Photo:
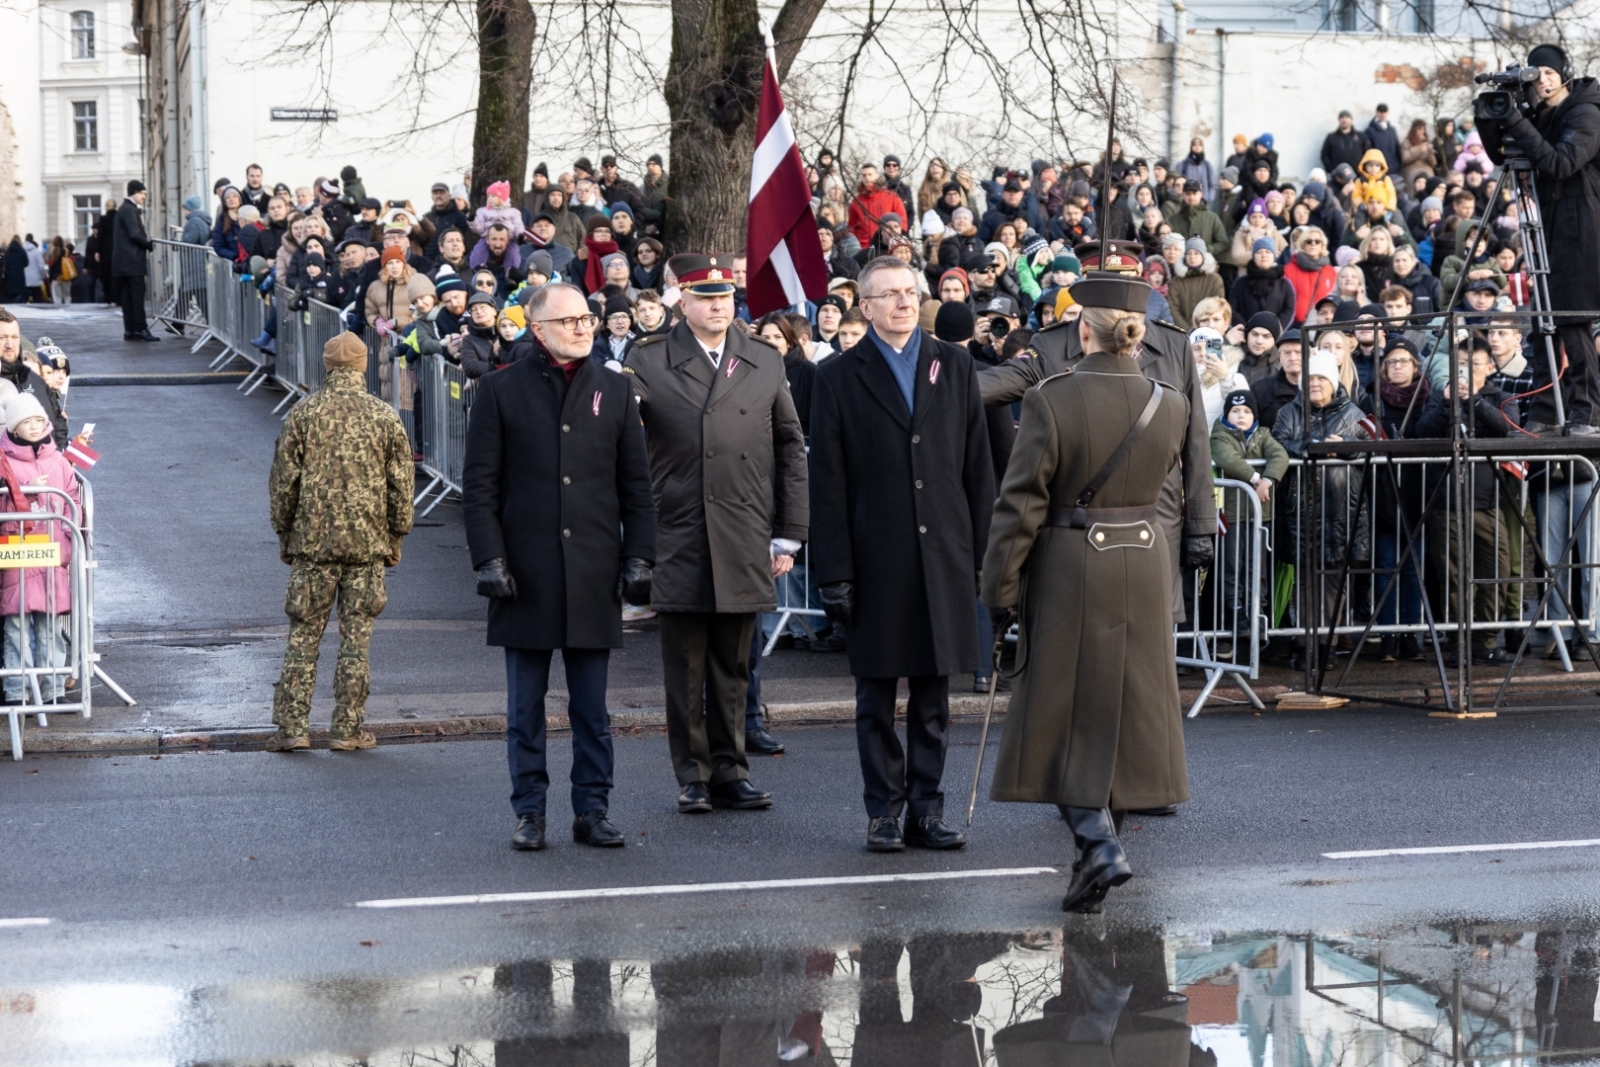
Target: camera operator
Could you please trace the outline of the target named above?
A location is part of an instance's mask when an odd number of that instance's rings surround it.
[[[1552,309],[1557,312],[1557,334],[1566,355],[1564,400],[1571,434],[1599,434],[1600,403],[1597,397],[1597,357],[1588,322],[1560,318],[1559,311],[1600,309],[1600,87],[1593,78],[1574,78],[1565,52],[1556,45],[1535,46],[1527,61],[1540,75],[1530,88],[1536,102],[1529,117],[1514,110],[1504,131],[1535,166],[1537,196],[1545,230],[1550,261],[1549,287]],[[1526,428],[1546,436],[1557,431],[1556,409],[1551,388],[1533,396]],[[1534,361],[1535,386],[1549,386],[1549,365],[1542,352]]]

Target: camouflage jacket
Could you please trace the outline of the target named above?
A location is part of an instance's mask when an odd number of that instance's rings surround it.
[[[366,562],[392,557],[412,525],[415,476],[410,446],[403,424],[394,410],[366,392],[364,375],[351,367],[329,370],[323,387],[293,410],[278,441],[269,482],[271,521],[283,551],[290,557],[317,561]]]

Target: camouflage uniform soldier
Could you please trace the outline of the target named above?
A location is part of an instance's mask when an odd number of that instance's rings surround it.
[[[327,371],[324,386],[292,412],[279,439],[270,477],[271,522],[280,539],[280,557],[291,566],[285,609],[291,623],[284,666],[275,694],[273,722],[280,728],[267,747],[273,751],[309,750],[308,722],[320,641],[337,598],[340,638],[330,750],[347,751],[374,747],[376,738],[361,727],[369,687],[368,648],[373,622],[386,605],[384,568],[400,563],[402,537],[412,529],[414,476],[411,445],[396,411],[365,392],[366,345],[353,334],[343,333],[328,342],[322,354]]]

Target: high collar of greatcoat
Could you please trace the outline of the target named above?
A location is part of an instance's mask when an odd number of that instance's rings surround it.
[[[1084,355],[1074,369],[1075,373],[1114,374],[1132,376],[1142,376],[1137,359],[1129,356],[1119,356],[1104,352],[1095,352]]]

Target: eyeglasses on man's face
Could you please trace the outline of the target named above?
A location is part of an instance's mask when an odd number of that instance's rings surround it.
[[[596,315],[591,313],[583,315],[537,320],[540,324],[559,324],[563,330],[570,332],[576,332],[580,330],[591,331],[597,326],[600,318]]]

